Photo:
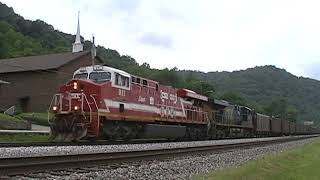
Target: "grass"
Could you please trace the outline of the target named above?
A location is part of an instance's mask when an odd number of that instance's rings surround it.
[[[20,118],[32,121],[32,123],[40,125],[49,126],[48,121],[48,114],[46,113],[22,113],[18,115],[16,115]],[[50,118],[51,117],[54,115],[50,114]]]
[[[0,143],[4,143],[23,142],[47,142],[49,137],[49,135],[37,134],[31,134],[23,133],[21,134],[1,134],[0,137]],[[19,114],[18,116],[14,117],[15,116],[11,116],[1,113],[0,114],[0,130],[1,128],[1,121],[12,121],[21,122],[23,118],[24,119],[28,119],[23,116],[32,117],[32,119],[30,119],[30,120],[41,123],[43,125],[48,124],[47,121],[47,114],[46,114],[46,119],[44,115],[46,113],[36,113],[32,116],[32,114],[30,113]]]
[[[320,138],[316,142],[306,145],[303,147],[298,149],[287,151],[274,155],[265,156],[257,160],[250,161],[241,166],[237,168],[228,168],[223,170],[210,172],[209,174],[195,176],[194,179],[198,180],[202,179],[227,180],[231,179],[234,180],[284,180],[288,179],[293,180],[316,180],[320,179]]]
[[[47,142],[49,137],[49,135],[35,134],[15,134],[13,135],[0,135],[0,143],[10,143],[27,142]]]
[[[13,116],[8,115],[1,113],[0,114],[0,121],[18,121],[16,122],[21,121],[20,119]]]

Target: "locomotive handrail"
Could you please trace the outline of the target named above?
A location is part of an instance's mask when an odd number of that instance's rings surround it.
[[[55,95],[54,97],[52,97],[49,107],[48,112],[48,124],[51,124],[49,116],[50,116],[50,112],[52,105],[54,98],[55,100]]]
[[[90,119],[89,124],[91,124],[92,120],[92,110],[88,100],[85,94],[84,93],[80,93],[83,95],[81,96],[84,96],[90,110]],[[82,102],[82,107],[83,107],[83,100]],[[82,112],[83,112],[83,108],[82,108]]]
[[[65,95],[61,93],[58,93],[54,95],[50,103],[49,109],[48,112],[48,122],[51,126],[50,112],[52,112],[53,105],[54,106],[58,107],[53,111],[61,112],[59,113],[66,112],[64,113],[72,112],[72,99],[71,94],[73,93],[66,93]],[[96,108],[98,112],[98,106],[96,101],[92,94],[89,96],[93,99],[93,103],[88,102],[89,101],[86,95],[82,92],[80,95],[81,101],[81,106],[79,110],[83,114],[85,113],[84,108],[84,103],[86,103],[89,109],[90,115],[89,120],[90,121],[86,123],[91,125],[93,117],[92,112],[93,111],[91,106],[92,103],[96,107]],[[63,111],[63,99],[67,99],[69,108],[65,110],[67,111]],[[98,119],[99,121],[99,116]]]
[[[57,97],[59,97],[59,107],[61,111],[62,103],[62,99],[61,98],[62,94],[58,93],[59,94],[55,94],[52,99],[48,110],[48,123],[51,124],[50,119],[50,113],[52,106],[53,100],[54,102],[55,106],[57,103]]]
[[[186,109],[185,110],[187,113],[188,111],[191,112],[191,117],[192,119],[190,120],[201,121],[205,121],[205,117],[207,116],[207,112],[202,111],[202,110]],[[186,112],[187,116],[186,118],[188,119],[188,112],[187,114]]]
[[[96,100],[94,96],[96,96],[96,94],[92,94],[89,96],[93,99],[95,106],[96,104],[97,114],[97,119],[99,123],[99,108],[97,104]]]
[[[84,100],[84,95],[85,94],[81,93],[81,110],[83,113],[84,106],[83,102]]]
[[[94,101],[94,105],[95,103],[97,111],[98,113],[98,109],[99,109],[95,98],[93,97],[97,95],[95,94],[91,94],[90,96]]]

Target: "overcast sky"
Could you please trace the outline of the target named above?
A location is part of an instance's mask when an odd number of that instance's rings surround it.
[[[87,39],[91,39],[91,34],[95,35],[97,44],[116,50],[121,54],[133,56],[140,64],[146,62],[155,68],[171,68],[175,66],[179,69],[187,69],[205,71],[233,71],[261,65],[275,65],[288,71],[298,76],[305,76],[320,79],[320,1],[298,0],[209,0],[90,0],[0,0],[2,2],[14,8],[15,12],[30,20],[41,19],[61,31],[72,34],[76,34],[77,11],[80,10],[80,17],[81,35]]]

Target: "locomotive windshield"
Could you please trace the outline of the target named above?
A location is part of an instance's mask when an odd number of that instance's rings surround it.
[[[74,75],[74,79],[87,79],[88,75],[88,73],[79,73],[81,74],[76,74]]]
[[[111,73],[109,72],[92,72],[91,74],[90,72],[89,79],[91,80],[98,83],[102,83],[105,82],[110,81],[111,77]]]

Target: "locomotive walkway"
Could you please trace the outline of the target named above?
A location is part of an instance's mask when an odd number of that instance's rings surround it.
[[[256,146],[261,146],[276,143],[281,143],[285,142],[298,140],[315,137],[316,136],[301,136],[297,137],[291,137],[271,140],[259,141],[255,141],[242,143],[222,144],[218,145],[185,147],[181,148],[159,149],[119,152],[98,153],[88,154],[61,155],[53,156],[19,157],[21,158],[4,158],[0,159],[0,175],[9,175],[24,174],[34,172],[40,172],[50,170],[56,170],[68,168],[87,167],[99,165],[108,165],[129,162],[145,160],[163,159],[173,157],[199,153],[216,153],[229,150],[243,148],[248,148]]]

